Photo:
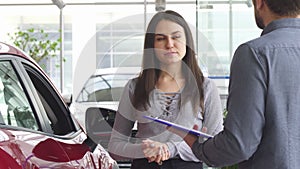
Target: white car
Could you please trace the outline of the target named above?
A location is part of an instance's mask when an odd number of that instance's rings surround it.
[[[111,131],[114,121],[115,115],[122,92],[124,87],[129,80],[137,76],[140,72],[141,68],[139,67],[120,67],[118,68],[111,68],[97,69],[95,73],[87,80],[80,92],[77,98],[71,103],[70,108],[73,113],[75,117],[79,122],[86,130],[88,134],[91,130],[95,133],[90,133],[93,137],[94,140],[100,143],[106,148],[107,145],[110,138]]]

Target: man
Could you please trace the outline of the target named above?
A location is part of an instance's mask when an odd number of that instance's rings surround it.
[[[253,0],[255,15],[257,26],[263,30],[261,37],[240,45],[235,53],[231,64],[231,68],[229,90],[229,95],[227,105],[228,114],[224,124],[224,130],[213,138],[203,142],[200,138],[190,134],[185,135],[174,128],[170,128],[171,131],[182,136],[192,149],[197,158],[204,161],[207,165],[220,167],[238,163],[240,169],[300,169],[300,0]]]

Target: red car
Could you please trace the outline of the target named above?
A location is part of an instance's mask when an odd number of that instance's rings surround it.
[[[116,161],[111,158],[108,153],[100,144],[96,144],[93,140],[89,138],[82,128],[69,111],[68,107],[63,101],[62,97],[43,70],[28,56],[23,52],[7,44],[0,42],[0,168],[3,169],[36,169],[40,168],[63,169],[73,169],[77,168],[84,169],[94,168],[109,169],[118,168]]]

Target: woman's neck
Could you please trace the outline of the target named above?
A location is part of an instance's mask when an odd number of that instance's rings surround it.
[[[164,92],[178,92],[185,84],[185,79],[182,73],[181,66],[173,67],[170,66],[166,67],[161,67],[161,72],[159,76],[159,78],[156,84],[156,87]]]
[[[179,64],[163,65],[161,65],[160,70],[161,68],[160,78],[173,79],[178,79],[178,80],[183,78],[181,67],[181,63],[177,63]]]

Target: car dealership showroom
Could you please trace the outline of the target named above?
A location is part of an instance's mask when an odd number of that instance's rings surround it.
[[[225,119],[230,73],[230,66],[234,52],[240,44],[260,36],[261,31],[256,25],[252,0],[8,0],[0,0],[0,19],[1,23],[0,32],[0,126],[0,168],[81,168],[103,168],[107,169],[130,168],[132,159],[121,160],[113,158],[108,150],[108,146],[120,100],[124,88],[129,80],[138,76],[142,70],[143,52],[145,33],[152,16],[161,11],[172,10],[181,14],[188,24],[191,30],[195,47],[196,58],[203,75],[214,82],[218,90]],[[132,137],[138,132],[136,122],[131,133]],[[209,169],[218,169],[205,164],[202,168]],[[221,169],[233,169],[237,166],[228,166]]]

